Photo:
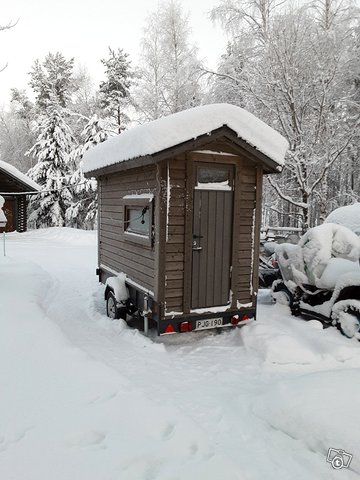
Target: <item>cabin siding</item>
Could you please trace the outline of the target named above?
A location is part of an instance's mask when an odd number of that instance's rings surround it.
[[[238,301],[241,305],[248,304],[253,302],[253,281],[254,257],[253,248],[254,244],[257,240],[254,235],[255,229],[255,222],[257,218],[254,213],[256,202],[257,168],[253,163],[243,159],[238,166],[236,176],[237,194],[235,198],[234,219],[234,235],[233,258],[233,305],[235,308]]]
[[[154,272],[155,268],[155,249],[153,245],[146,245],[138,244],[124,234],[124,202],[123,198],[125,195],[147,193],[156,193],[156,165],[146,167],[99,177],[99,264],[110,268],[118,272],[124,272],[131,279],[151,291],[155,290]]]
[[[258,212],[255,216],[254,210],[257,202],[257,193],[261,187],[259,180],[258,168],[254,162],[241,155],[230,157],[198,152],[190,154],[190,159],[182,155],[167,161],[167,178],[170,183],[167,218],[167,239],[165,243],[165,291],[166,313],[181,312],[190,313],[191,289],[191,278],[193,194],[194,181],[193,174],[193,162],[198,161],[235,164],[234,220],[233,218],[233,245],[232,252],[224,253],[232,255],[232,268],[231,289],[233,293],[232,308],[236,309],[239,304],[249,304],[254,302],[253,294],[257,287],[256,283],[257,265],[256,255],[257,227],[260,221],[260,202]]]
[[[187,175],[186,160],[185,156],[180,156],[169,160],[167,163],[167,181],[169,182],[167,190],[169,197],[167,200],[167,219],[165,251],[165,294],[166,312],[183,312],[184,286],[185,238],[186,185],[187,183]]]

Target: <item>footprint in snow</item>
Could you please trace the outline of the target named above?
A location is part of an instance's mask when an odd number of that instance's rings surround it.
[[[105,440],[106,436],[104,433],[96,431],[89,431],[85,432],[81,432],[72,434],[71,436],[67,438],[66,443],[69,447],[84,447],[102,444],[101,443]]]
[[[163,439],[169,439],[172,435],[175,429],[175,425],[170,423],[165,427],[165,428],[163,432]]]

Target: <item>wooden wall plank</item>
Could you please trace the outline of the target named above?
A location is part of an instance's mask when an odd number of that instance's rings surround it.
[[[131,241],[124,236],[124,229],[123,218],[124,204],[123,197],[130,194],[149,193],[156,194],[156,167],[153,165],[117,173],[99,178],[99,262],[117,271],[126,273],[131,279],[148,289],[154,290],[155,251],[150,244],[142,246]]]

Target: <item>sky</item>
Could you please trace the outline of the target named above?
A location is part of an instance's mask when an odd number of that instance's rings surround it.
[[[36,59],[43,60],[47,53],[60,51],[66,58],[75,58],[75,64],[86,67],[96,86],[103,77],[103,67],[99,59],[106,58],[109,46],[114,49],[121,48],[130,55],[131,60],[136,64],[139,53],[143,27],[148,13],[155,9],[159,2],[154,0],[12,0],[2,0],[0,25],[18,21],[14,28],[0,32],[0,67],[7,66],[0,74],[0,105],[6,104],[9,99],[10,88],[27,88],[29,80],[28,72]],[[224,48],[226,40],[221,28],[213,24],[208,17],[209,10],[221,0],[181,0],[185,13],[189,11],[194,43],[198,46],[200,58],[205,60],[208,66],[214,68]]]

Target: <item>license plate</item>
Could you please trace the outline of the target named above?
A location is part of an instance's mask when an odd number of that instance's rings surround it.
[[[223,318],[212,318],[210,319],[196,320],[196,330],[207,329],[219,327],[223,325]]]

